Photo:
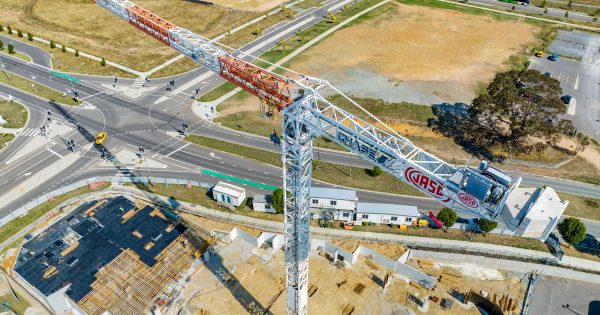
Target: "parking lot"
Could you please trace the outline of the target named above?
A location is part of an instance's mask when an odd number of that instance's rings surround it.
[[[568,109],[565,118],[571,119],[579,130],[592,136],[600,142],[600,35],[582,32],[560,31],[557,37],[547,51],[560,55],[557,61],[548,60],[549,54],[545,53],[543,57],[530,57],[530,68],[538,70],[543,73],[549,72],[552,77],[559,80],[563,89],[563,94],[572,96],[576,98],[576,104]]]
[[[571,315],[575,314],[584,315],[589,315],[600,314],[600,284],[594,284],[572,280],[544,276],[538,283],[534,292],[534,296],[529,313],[533,315],[544,315],[549,314],[562,315],[560,314]]]

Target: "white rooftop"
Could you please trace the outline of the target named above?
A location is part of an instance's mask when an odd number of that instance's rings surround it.
[[[356,191],[352,190],[332,188],[315,187],[311,187],[310,194],[310,198],[321,198],[339,200],[343,200],[356,201],[357,199],[356,195]]]
[[[238,198],[245,194],[245,189],[234,185],[222,182],[218,182],[213,188],[213,191],[219,192],[223,194]]]
[[[512,223],[516,224],[522,220],[525,216],[530,219],[546,219],[561,216],[569,202],[560,198],[552,187],[540,187],[538,188],[519,188],[511,192],[507,199],[505,211]]]
[[[394,215],[414,217],[419,217],[420,215],[416,206],[402,205],[393,204],[377,203],[367,203],[357,202],[357,213],[381,214]]]

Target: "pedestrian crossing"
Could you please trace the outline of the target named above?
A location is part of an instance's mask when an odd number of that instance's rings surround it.
[[[144,85],[145,81],[145,79],[143,78],[136,78],[133,82],[131,88],[140,88]]]
[[[26,137],[33,137],[38,135],[40,130],[37,128],[24,128],[19,134],[19,136]]]

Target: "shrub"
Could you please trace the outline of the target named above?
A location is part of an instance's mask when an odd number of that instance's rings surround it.
[[[17,33],[18,37],[23,37],[23,34],[21,30],[17,30]]]
[[[372,177],[376,177],[380,176],[383,172],[382,170],[379,166],[375,165],[372,169],[370,173],[370,174]]]
[[[4,27],[1,23],[0,26],[0,31],[4,31]]]
[[[498,224],[494,221],[492,221],[482,218],[483,219],[479,219],[478,223],[479,227],[482,231],[484,234],[489,232],[496,228]]]
[[[283,189],[281,188],[277,188],[277,189],[273,191],[271,198],[271,206],[275,209],[277,213],[283,213],[284,209],[284,202]]]
[[[584,224],[577,218],[572,217],[568,217],[562,221],[558,224],[558,228],[559,232],[564,240],[568,243],[572,245],[576,245],[580,243],[585,238],[586,232],[586,228]]]
[[[75,50],[75,57],[79,57],[79,50]]]
[[[4,45],[2,41],[0,39],[0,50],[3,50],[4,49]]]
[[[56,48],[56,45],[54,41],[52,40],[50,40],[50,48],[52,49]]]
[[[457,218],[457,213],[452,209],[447,207],[443,207],[440,211],[437,216],[438,219],[442,221],[445,227],[449,227],[453,226],[456,222]]]
[[[61,50],[63,53],[66,52],[66,47],[63,43]]]
[[[106,66],[106,61],[104,57],[101,59],[101,63],[100,61],[101,66]]]
[[[8,44],[7,49],[8,47],[8,52],[9,54],[13,54],[15,53],[13,44]]]
[[[12,28],[9,26],[7,26],[7,28],[8,34],[12,35],[13,33]]]
[[[27,33],[27,37],[29,41],[33,41],[33,35],[31,33]]]

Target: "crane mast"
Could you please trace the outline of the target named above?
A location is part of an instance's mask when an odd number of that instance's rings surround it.
[[[521,179],[514,180],[506,174],[482,161],[478,169],[453,166],[416,146],[410,141],[391,130],[387,131],[366,120],[340,108],[321,95],[320,91],[331,88],[340,93],[325,80],[305,77],[298,80],[286,78],[249,63],[219,47],[209,40],[160,17],[127,0],[96,0],[95,2],[166,45],[171,47],[259,98],[265,103],[281,111],[283,116],[282,131],[283,137],[282,150],[285,209],[285,248],[287,299],[287,314],[307,314],[308,296],[308,273],[310,206],[310,197],[313,151],[312,140],[317,137],[325,137],[374,164],[427,195],[447,206],[493,220],[501,211],[511,191],[517,188]],[[290,85],[297,87],[294,96],[290,91]]]

